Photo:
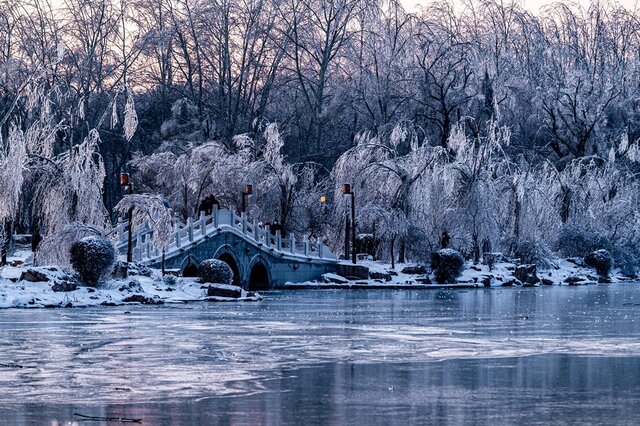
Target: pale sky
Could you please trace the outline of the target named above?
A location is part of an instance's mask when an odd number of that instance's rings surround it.
[[[523,0],[522,2],[525,8],[529,9],[532,13],[537,14],[542,7],[546,5],[558,2],[558,0]],[[430,2],[426,0],[401,0],[405,7],[406,8],[411,11],[417,11],[420,5],[425,5]],[[636,0],[613,0],[616,2],[629,9],[633,9],[638,1]],[[581,4],[586,10],[591,2],[590,0],[572,0],[572,1]]]

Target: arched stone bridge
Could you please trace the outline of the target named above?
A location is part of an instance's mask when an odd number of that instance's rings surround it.
[[[234,283],[250,290],[262,290],[279,286],[287,282],[300,282],[317,279],[324,273],[335,271],[337,262],[336,256],[322,242],[312,243],[305,238],[298,242],[292,233],[288,238],[281,238],[279,231],[273,236],[268,226],[263,227],[254,222],[249,222],[244,214],[238,216],[231,211],[214,209],[211,215],[202,215],[195,221],[189,219],[186,224],[176,223],[171,244],[165,250],[165,269],[179,269],[185,275],[191,274],[201,261],[207,259],[219,259],[225,261],[234,270]],[[162,253],[153,247],[153,229],[147,227],[133,238],[133,252],[134,260],[150,267],[160,268],[162,263]],[[116,229],[118,241],[116,245],[121,254],[127,252],[127,223],[120,223]]]

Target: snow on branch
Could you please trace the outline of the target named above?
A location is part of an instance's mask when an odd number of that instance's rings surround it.
[[[104,236],[104,230],[99,227],[74,222],[65,225],[60,229],[50,234],[46,235],[41,243],[35,256],[34,263],[38,265],[58,265],[67,268],[71,266],[70,261],[70,250],[73,243],[89,236]]]
[[[133,97],[133,93],[127,88],[127,97],[125,106],[124,117],[124,136],[127,141],[131,141],[137,129],[138,125],[138,119],[136,111]]]
[[[124,197],[113,209],[122,215],[126,215],[131,209],[132,211],[134,232],[148,223],[154,231],[153,238],[154,247],[160,250],[166,249],[172,238],[173,226],[172,219],[173,215],[172,211],[167,202],[161,195],[141,194],[131,194]]]

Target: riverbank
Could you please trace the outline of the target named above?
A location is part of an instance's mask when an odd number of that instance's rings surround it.
[[[198,282],[196,278],[186,278],[171,276],[162,277],[159,270],[145,270],[144,274],[133,275],[125,279],[112,279],[105,283],[95,287],[85,286],[79,283],[71,276],[57,267],[43,267],[35,268],[19,266],[6,266],[0,270],[0,308],[59,308],[130,305],[135,304],[158,305],[208,301],[213,302],[254,301],[262,300],[262,296],[254,292],[248,292],[238,286],[219,284],[205,284]]]
[[[358,261],[355,268],[352,263],[344,262],[340,264],[339,271],[349,271],[341,274],[325,274],[319,280],[301,283],[285,283],[281,288],[288,289],[401,289],[481,288],[488,287],[520,287],[557,286],[564,285],[573,286],[603,283],[612,284],[637,280],[637,278],[625,276],[619,269],[613,269],[607,279],[598,276],[595,270],[585,265],[581,258],[556,259],[549,268],[542,270],[532,269],[530,265],[520,265],[510,262],[497,262],[491,269],[488,265],[467,263],[464,270],[454,283],[437,283],[428,267],[416,264],[397,264],[392,268],[390,264],[368,260]]]
[[[60,308],[143,304],[154,305],[209,301],[262,301],[260,294],[248,291],[236,286],[213,284],[203,284],[194,278],[186,278],[169,275],[163,277],[158,270],[132,265],[127,278],[111,278],[108,282],[96,287],[84,286],[73,276],[58,267],[30,267],[30,251],[15,252],[10,261],[14,264],[0,267],[0,308]],[[429,267],[417,264],[397,264],[392,268],[390,264],[368,260],[359,261],[355,266],[348,262],[340,262],[337,273],[324,274],[319,280],[307,282],[289,282],[277,288],[293,290],[316,289],[341,289],[345,290],[368,289],[424,290],[435,289],[461,289],[502,287],[572,286],[604,283],[611,284],[633,281],[634,277],[627,277],[618,269],[613,269],[605,280],[580,259],[556,259],[548,269],[537,271],[533,265],[520,265],[510,262],[498,262],[490,269],[488,265],[467,263],[462,273],[455,282],[437,283]]]

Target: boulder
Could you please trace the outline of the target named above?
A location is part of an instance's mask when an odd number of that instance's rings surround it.
[[[133,280],[121,286],[121,287],[117,290],[121,292],[136,293],[144,293],[144,291],[138,281]]]
[[[55,292],[66,292],[75,291],[77,288],[77,284],[72,282],[66,281],[59,281],[52,285],[51,289]]]
[[[150,277],[152,274],[152,270],[146,266],[143,265],[138,263],[128,263],[127,265],[128,271],[128,275],[135,276],[137,275],[140,276]]]
[[[489,287],[491,286],[492,278],[491,276],[483,276],[482,279],[482,283],[485,287]]]
[[[363,279],[369,279],[369,270],[366,266],[354,264],[339,263],[336,268],[336,272],[337,274],[346,278]]]
[[[126,262],[121,261],[117,261],[114,266],[114,268],[111,274],[113,278],[118,279],[124,279],[128,278],[129,274],[129,264]]]
[[[20,281],[37,282],[49,282],[50,280],[49,276],[43,272],[35,269],[29,268],[20,275]]]
[[[613,258],[607,250],[601,249],[593,252],[589,254],[584,258],[585,264],[590,267],[594,268],[600,277],[608,277],[611,270],[613,266]]]
[[[423,275],[428,273],[428,272],[427,268],[423,265],[411,265],[413,266],[408,266],[404,267],[401,271],[401,273],[405,274],[418,275]]]
[[[514,278],[506,281],[501,284],[501,285],[506,287],[513,286],[522,286],[522,282],[517,279]]]
[[[584,284],[588,281],[585,277],[577,276],[569,276],[563,281],[569,285],[579,285]]]
[[[547,278],[542,278],[541,281],[543,285],[552,285],[554,284],[553,281]]]
[[[238,298],[240,298],[242,294],[242,290],[241,287],[225,284],[213,284],[208,287],[207,292],[207,296],[212,297]]]
[[[326,283],[344,284],[348,284],[349,280],[343,277],[336,274],[328,273],[323,275],[322,276],[320,280],[320,281]]]
[[[600,276],[597,281],[598,283],[603,284],[607,284],[612,283],[612,281],[610,277],[608,276]]]
[[[390,274],[381,272],[370,272],[369,276],[371,279],[375,279],[387,281],[391,281],[392,278]]]
[[[128,303],[134,303],[149,304],[154,305],[161,304],[165,303],[163,301],[157,298],[155,298],[147,297],[141,294],[134,294],[122,299],[123,302]]]
[[[537,275],[536,266],[535,264],[528,264],[526,265],[519,265],[515,268],[514,275],[515,278],[520,281],[524,284],[537,284],[540,280]]]
[[[462,272],[464,268],[464,258],[460,253],[452,249],[442,249],[432,253],[431,258],[431,269],[432,269],[436,280],[440,283],[454,283],[458,277]]]

